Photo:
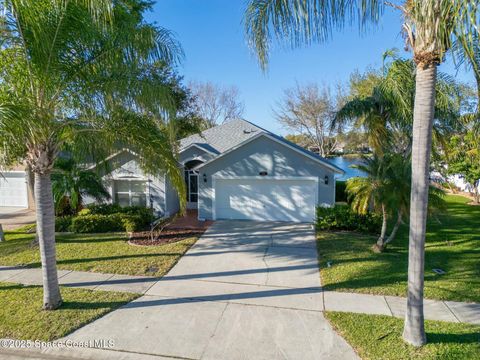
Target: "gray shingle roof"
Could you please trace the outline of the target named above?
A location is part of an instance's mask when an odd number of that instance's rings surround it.
[[[207,147],[215,149],[217,152],[222,153],[256,135],[260,132],[266,132],[265,130],[245,120],[234,120],[226,123],[206,130],[199,134],[195,134],[181,140],[180,143],[180,148],[183,149],[193,144],[196,144],[203,147]]]
[[[254,124],[242,119],[238,119],[226,123],[206,130],[199,134],[195,134],[180,140],[180,149],[182,150],[193,144],[212,150],[220,154],[232,148],[237,146],[260,133],[266,133],[274,137],[280,141],[291,146],[308,155],[317,158],[322,161],[337,169],[343,174],[344,171],[324,158],[296,144],[289,141],[282,137],[272,133]]]

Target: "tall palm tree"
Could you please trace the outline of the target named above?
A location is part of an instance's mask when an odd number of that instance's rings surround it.
[[[438,67],[456,37],[476,33],[480,20],[477,0],[409,0],[394,2],[387,2],[376,0],[348,1],[297,0],[250,0],[245,13],[245,22],[247,36],[260,61],[261,66],[265,68],[268,62],[268,55],[272,39],[286,40],[293,46],[309,45],[313,42],[324,42],[332,37],[332,31],[356,21],[362,30],[377,24],[387,5],[391,6],[400,13],[404,21],[403,29],[408,47],[411,49],[416,66],[416,77],[412,151],[412,189],[411,194],[408,287],[407,309],[403,336],[406,341],[416,346],[422,346],[426,341],[424,326],[423,299],[424,277],[424,252],[429,182],[429,162],[431,150],[432,128],[434,117],[435,89]]]
[[[96,173],[81,166],[72,158],[59,158],[55,161],[52,173],[52,183],[55,211],[56,215],[64,215],[75,214],[83,207],[85,195],[99,202],[110,199],[110,195],[105,186],[100,176]]]
[[[43,308],[56,309],[62,302],[57,276],[54,227],[54,208],[51,179],[52,168],[60,149],[67,144],[80,157],[93,154],[107,155],[119,147],[127,147],[143,156],[138,160],[144,170],[155,175],[167,175],[180,192],[184,191],[183,181],[176,162],[166,116],[173,110],[169,87],[158,81],[156,75],[162,64],[173,64],[181,55],[181,49],[168,30],[146,23],[142,14],[151,7],[151,3],[139,0],[94,1],[88,0],[10,0],[2,11],[0,19],[3,43],[0,49],[0,159],[6,163],[25,159],[33,171],[35,178],[35,198],[44,290]]]

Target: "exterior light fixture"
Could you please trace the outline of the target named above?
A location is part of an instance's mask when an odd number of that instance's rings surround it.
[[[324,184],[327,185],[328,185],[329,181],[329,179],[328,175],[325,175],[324,180]]]
[[[207,176],[204,172],[203,174],[203,179],[204,183],[207,183]]]

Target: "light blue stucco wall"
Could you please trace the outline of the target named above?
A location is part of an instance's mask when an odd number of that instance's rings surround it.
[[[165,191],[166,206],[165,213],[166,216],[171,216],[178,212],[180,207],[179,204],[179,199],[178,194],[176,190],[173,186],[171,182],[168,178],[166,178]]]
[[[110,202],[114,202],[114,191],[113,186],[115,180],[130,179],[147,180],[147,206],[151,206],[157,216],[162,216],[165,214],[166,206],[166,186],[164,176],[155,177],[145,173],[142,171],[135,155],[127,151],[125,151],[110,159],[106,165],[100,165],[98,170],[103,179],[112,198]],[[86,204],[91,203],[95,201],[92,199],[87,199]]]
[[[334,172],[330,169],[316,161],[267,137],[258,137],[240,148],[209,164],[199,169],[199,219],[213,219],[212,205],[213,190],[212,185],[212,176],[258,176],[261,171],[266,171],[269,177],[281,176],[286,177],[318,177],[318,205],[335,205],[335,185]],[[323,184],[325,176],[329,178],[328,185]],[[206,174],[206,182],[204,182],[204,174]]]

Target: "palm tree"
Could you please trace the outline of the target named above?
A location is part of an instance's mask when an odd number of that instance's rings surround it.
[[[388,174],[390,165],[389,160],[390,156],[386,155],[381,157],[375,154],[370,157],[363,157],[362,164],[351,166],[359,169],[367,175],[364,177],[356,177],[348,179],[346,185],[346,191],[350,200],[352,209],[360,214],[364,214],[373,209],[373,210],[381,213],[382,217],[382,225],[380,234],[376,246],[382,249],[386,237],[388,221],[388,209],[387,204],[389,201],[388,184]]]
[[[127,147],[141,155],[140,165],[145,171],[157,176],[167,175],[182,194],[184,190],[183,180],[177,166],[167,122],[168,114],[173,111],[170,98],[170,87],[159,81],[157,74],[164,64],[172,64],[180,58],[181,50],[168,31],[145,22],[142,14],[152,6],[149,2],[138,0],[121,1],[59,0],[40,1],[30,0],[10,0],[3,10],[1,18],[3,43],[0,52],[0,158],[5,164],[25,159],[35,175],[35,197],[39,243],[42,267],[44,296],[43,309],[56,309],[62,302],[57,276],[54,227],[54,207],[51,178],[52,168],[60,150],[67,144],[80,159],[96,153],[99,159],[121,147]]]
[[[52,173],[52,184],[55,209],[56,215],[65,215],[74,214],[81,210],[83,206],[85,196],[90,197],[100,202],[110,199],[110,195],[100,177],[95,171],[87,170],[79,165],[73,158],[59,158],[55,161]]]
[[[411,137],[413,121],[413,111],[415,91],[415,66],[413,61],[396,58],[393,62],[384,66],[384,76],[378,79],[368,95],[364,94],[355,95],[349,99],[337,113],[335,121],[340,123],[353,121],[355,127],[365,129],[372,149],[379,154],[385,151],[400,153],[406,155],[410,154],[412,145]],[[433,138],[439,147],[445,146],[446,140],[453,132],[455,123],[460,117],[460,109],[462,94],[462,87],[451,77],[443,73],[439,73],[436,87],[435,120],[433,127]],[[371,82],[370,78],[365,82]]]
[[[366,213],[371,207],[375,210],[381,209],[383,218],[381,235],[372,249],[377,252],[383,252],[386,248],[395,238],[399,228],[403,221],[408,215],[408,211],[410,207],[411,163],[410,158],[401,154],[387,153],[380,158],[376,156],[364,159],[364,165],[354,165],[368,175],[364,178],[352,178],[347,181],[347,190],[353,199],[352,204],[353,209],[360,213]],[[444,200],[445,192],[437,187],[431,186],[429,192],[428,212],[431,214],[444,210],[446,205]],[[390,236],[386,237],[388,218],[394,218],[395,220]]]
[[[250,0],[245,13],[245,23],[247,36],[260,61],[261,67],[266,68],[272,38],[288,41],[294,47],[317,42],[324,42],[330,39],[333,31],[353,22],[357,22],[362,30],[377,24],[387,5],[391,6],[400,12],[404,21],[403,29],[408,47],[411,49],[416,66],[416,81],[415,90],[412,153],[412,189],[411,193],[408,289],[407,309],[403,337],[408,343],[418,346],[425,344],[426,340],[424,328],[423,298],[424,272],[424,252],[429,182],[429,166],[432,136],[432,126],[434,118],[435,90],[438,66],[443,60],[453,41],[459,36],[475,34],[479,24],[478,0],[409,0],[396,3],[373,0],[351,1],[293,0]]]

